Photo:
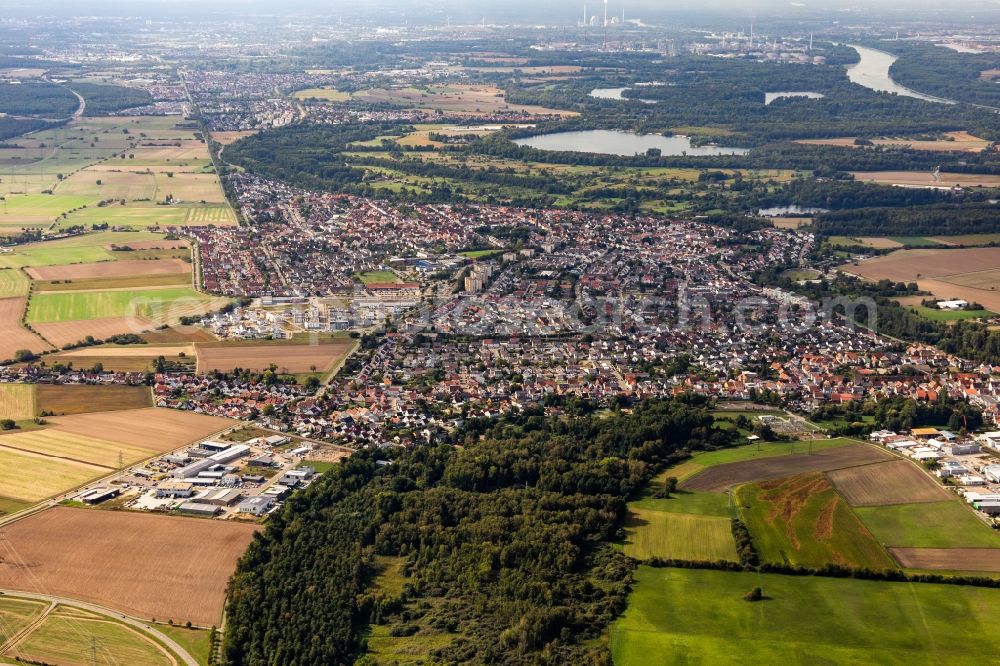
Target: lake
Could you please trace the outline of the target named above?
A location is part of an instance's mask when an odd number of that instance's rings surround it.
[[[824,98],[823,94],[812,92],[769,92],[765,94],[765,105],[769,105],[775,100],[783,98],[797,98],[820,99]]]
[[[749,149],[714,146],[692,146],[689,137],[683,136],[666,137],[654,134],[642,135],[629,132],[602,130],[564,132],[535,136],[515,141],[516,145],[527,146],[543,150],[576,152],[626,156],[645,154],[649,148],[659,148],[664,156],[678,156],[685,154],[694,156],[742,155],[748,153]]]
[[[875,91],[892,93],[938,103],[955,104],[952,100],[926,95],[900,85],[893,80],[889,73],[890,67],[898,58],[892,54],[867,47],[855,45],[848,45],[859,53],[860,58],[859,62],[847,68],[847,75],[852,82]]]

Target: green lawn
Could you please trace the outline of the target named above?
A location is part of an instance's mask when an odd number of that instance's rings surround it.
[[[754,573],[649,568],[639,567],[628,608],[611,629],[610,642],[616,666],[748,664],[828,664],[991,664],[1000,650],[1000,634],[989,629],[1000,610],[1000,590],[968,587],[758,574]],[[761,587],[767,600],[751,603],[741,598],[755,586]]]
[[[31,323],[40,323],[84,320],[108,317],[123,317],[137,315],[160,321],[172,311],[209,302],[213,299],[186,287],[113,291],[77,292],[40,292],[30,300],[27,319]]]
[[[460,252],[459,255],[471,259],[478,259],[503,254],[505,250],[501,249],[488,249],[486,250],[479,250]]]
[[[626,536],[622,551],[627,555],[642,560],[655,557],[699,561],[737,560],[736,548],[729,518],[707,515],[700,515],[634,508],[630,509],[625,525]]]
[[[943,310],[936,308],[930,308],[922,306],[910,308],[923,318],[933,321],[956,321],[981,318],[992,318],[997,314],[987,310]]]
[[[207,666],[210,652],[210,631],[202,629],[188,629],[182,626],[158,624],[154,627],[173,640],[188,652],[201,666]]]
[[[762,561],[810,567],[820,567],[832,563],[860,568],[883,569],[898,567],[822,474],[809,474],[775,481],[745,485],[737,493],[742,517],[749,529]]]
[[[372,272],[361,273],[356,276],[364,285],[383,283],[396,283],[400,281],[393,271],[370,271]]]
[[[879,542],[888,547],[967,548],[1000,548],[1000,536],[976,517],[971,510],[956,500],[938,502],[871,507],[859,507],[854,510]]]

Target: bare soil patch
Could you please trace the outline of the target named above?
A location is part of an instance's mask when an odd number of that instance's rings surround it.
[[[936,570],[963,571],[1000,572],[1000,559],[996,549],[956,548],[888,548],[890,553],[904,568]]]
[[[206,345],[198,344],[198,372],[207,372],[215,370],[228,372],[238,368],[254,370],[263,370],[273,363],[278,367],[278,371],[290,373],[327,372],[354,346],[350,341],[316,345],[300,344],[234,345],[228,346]]]
[[[25,271],[35,280],[57,280],[136,276],[145,276],[184,273],[191,273],[191,264],[179,259],[164,259],[152,261],[135,260],[115,261],[29,268]]]
[[[0,587],[29,592],[62,596],[107,606],[138,617],[183,623],[189,621],[203,626],[220,624],[227,581],[259,526],[242,523],[147,514],[79,509],[60,505],[3,527],[0,533]]]
[[[36,390],[37,408],[39,412],[45,411],[54,415],[66,415],[108,411],[138,409],[152,407],[152,395],[148,386],[102,385],[93,386],[87,385],[61,385],[39,384]]]
[[[714,466],[682,482],[681,487],[689,491],[723,492],[730,488],[744,483],[764,481],[803,474],[809,472],[827,471],[891,459],[891,455],[886,452],[869,445],[860,444],[821,450],[811,453],[803,453],[731,463]]]
[[[894,460],[894,461],[830,471],[827,475],[836,488],[851,506],[872,506],[944,501],[949,499],[949,494],[920,469],[907,460]]]

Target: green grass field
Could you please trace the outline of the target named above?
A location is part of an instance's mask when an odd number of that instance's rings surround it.
[[[856,513],[880,543],[889,547],[966,548],[1000,548],[1000,535],[976,518],[972,511],[955,500],[941,502],[855,508]]]
[[[373,271],[371,272],[361,273],[356,276],[356,278],[366,285],[384,283],[396,283],[400,282],[397,276],[391,271]]]
[[[885,569],[898,567],[822,474],[810,474],[776,481],[742,486],[737,494],[743,520],[747,524],[762,561],[810,567],[819,567],[832,563],[859,568]]]
[[[60,265],[109,261],[115,259],[111,252],[99,246],[58,246],[47,244],[39,244],[18,248],[15,252],[0,255],[0,268],[16,268],[38,266]]]
[[[189,629],[176,625],[156,624],[155,628],[173,640],[183,648],[202,666],[207,666],[211,648],[209,631],[202,629]]]
[[[700,515],[635,508],[631,508],[625,524],[626,535],[622,550],[626,555],[642,560],[655,557],[699,561],[737,560],[735,543],[729,518],[707,515]]]
[[[28,384],[0,384],[0,419],[11,419],[17,421],[33,418],[36,414],[35,386]]]
[[[485,250],[479,250],[460,252],[459,255],[471,259],[478,259],[490,257],[503,254],[505,250],[499,249],[489,249]]]
[[[18,297],[27,295],[30,285],[30,281],[26,275],[21,271],[17,269],[4,269],[0,271],[0,298],[14,297]]]
[[[44,602],[27,599],[12,598],[5,596],[0,602],[0,643],[5,643],[20,631],[28,626],[41,615],[48,605]]]
[[[745,573],[639,567],[627,610],[612,627],[609,640],[616,666],[748,664],[814,665],[821,664],[990,664],[1000,649],[1000,635],[988,629],[1000,610],[1000,590],[966,587]],[[755,586],[760,586],[767,600],[751,603],[741,598]]]
[[[16,648],[16,653],[36,662],[56,664],[88,664],[91,638],[95,641],[96,664],[142,664],[146,666],[172,666],[172,659],[161,646],[133,629],[112,620],[92,619],[71,612],[63,614],[52,614],[22,642]]]
[[[997,314],[987,310],[943,310],[936,308],[930,308],[922,306],[910,308],[923,318],[932,321],[957,321],[981,318],[992,318]]]
[[[33,323],[43,323],[94,319],[108,317],[123,317],[136,315],[160,321],[174,312],[200,307],[217,300],[199,293],[190,288],[177,287],[112,291],[82,292],[41,292],[31,299],[28,311],[28,322]]]

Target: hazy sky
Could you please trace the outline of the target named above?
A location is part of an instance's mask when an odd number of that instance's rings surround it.
[[[0,0],[4,13],[21,16],[34,14],[155,16],[186,15],[223,12],[237,14],[259,13],[276,14],[310,11],[324,15],[355,14],[369,17],[385,11],[387,16],[424,16],[445,12],[455,17],[485,17],[506,21],[520,18],[523,22],[569,20],[582,12],[584,0],[109,0]],[[933,0],[609,0],[609,11],[617,15],[623,7],[634,17],[735,12],[740,15],[758,14],[792,18],[799,14],[813,15],[822,12],[841,12],[846,9],[858,14],[898,13],[913,16],[913,8],[936,13],[959,9],[963,12],[994,11],[1000,7],[1000,0],[951,0],[946,3]],[[593,14],[600,9],[600,0],[587,0]]]

